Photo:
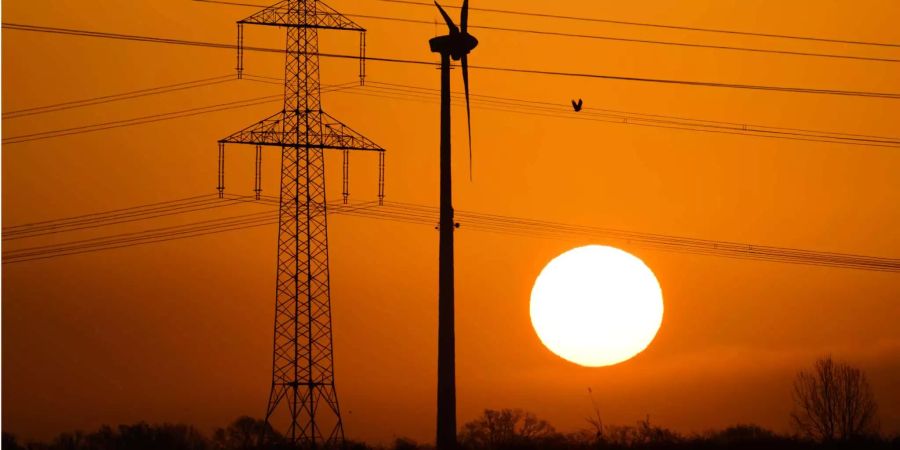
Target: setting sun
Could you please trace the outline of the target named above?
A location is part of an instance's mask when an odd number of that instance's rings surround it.
[[[624,251],[608,246],[591,245],[572,249],[553,259],[539,274],[532,290],[530,311],[532,323],[539,337],[546,347],[564,359],[585,366],[595,367],[613,365],[629,359],[646,348],[656,335],[662,321],[663,309],[662,293],[658,281],[650,269],[638,258]]]

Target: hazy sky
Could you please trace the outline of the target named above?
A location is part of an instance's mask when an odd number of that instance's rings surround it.
[[[900,432],[900,275],[892,273],[760,262],[650,250],[580,237],[553,239],[470,230],[464,221],[457,235],[457,353],[459,420],[463,424],[485,408],[524,407],[566,432],[587,426],[591,386],[606,423],[630,424],[648,414],[653,422],[687,432],[750,422],[787,431],[792,376],[826,352],[866,369],[875,392],[884,431]],[[60,431],[139,421],[192,423],[207,430],[245,414],[262,417],[270,383],[276,228],[269,226],[183,240],[2,266],[3,429],[28,438],[47,438]],[[896,258],[900,255],[900,153],[896,149],[676,130],[493,110],[473,105],[474,181],[468,181],[463,107],[454,108],[455,205],[458,209],[644,232]],[[336,381],[348,437],[378,442],[402,436],[433,440],[436,361],[437,232],[430,226],[334,215],[329,222]],[[2,217],[3,227],[215,192],[216,140],[279,110],[277,102],[143,125],[7,145],[2,148]],[[640,77],[900,93],[900,63],[708,49],[472,29],[481,42],[471,57],[471,64]],[[533,281],[547,261],[571,247],[593,243],[616,245],[642,258],[658,277],[666,303],[662,327],[647,351],[617,366],[591,369],[574,365],[545,350],[530,325],[527,302]],[[900,100],[712,88],[471,70],[472,93],[566,104],[577,97],[593,108],[751,124],[899,137]],[[235,51],[2,30],[2,109],[10,111],[234,73]],[[619,20],[900,44],[900,8],[894,1],[595,1],[471,0],[474,6]],[[323,109],[386,148],[388,200],[437,205],[438,105],[433,97],[410,100],[377,88],[375,82],[438,88],[434,67],[369,62],[369,87],[323,94]],[[235,21],[255,12],[255,8],[188,1],[8,0],[2,3],[3,22],[227,43],[235,41]],[[77,109],[2,120],[3,138],[279,94],[279,86],[242,80]],[[620,37],[900,59],[900,49],[537,18],[473,11],[470,24]],[[354,18],[368,29],[368,55],[435,61],[426,41],[443,29],[434,25]],[[38,239],[3,242],[7,250],[260,211],[266,206],[233,207]],[[328,4],[347,13],[439,21],[436,9],[371,0],[334,0]],[[226,184],[230,194],[251,193],[253,147],[229,147]],[[362,203],[376,197],[377,158],[359,154],[351,164],[351,200]],[[357,61],[321,59],[323,85],[356,81]],[[278,78],[284,65],[280,54],[248,53],[244,64],[249,73]],[[322,32],[321,51],[355,54],[358,40],[354,33]],[[247,46],[284,47],[283,31],[255,27],[246,29]],[[278,153],[270,147],[264,155],[264,193],[277,194]],[[328,196],[340,199],[340,154],[329,155]],[[454,89],[462,90],[459,72],[454,70]]]

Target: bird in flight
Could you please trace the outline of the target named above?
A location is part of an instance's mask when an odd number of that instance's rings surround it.
[[[583,106],[583,102],[582,99],[578,99],[578,101],[572,100],[571,102],[575,112],[580,112]]]

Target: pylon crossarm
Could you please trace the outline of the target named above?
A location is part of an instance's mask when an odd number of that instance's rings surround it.
[[[366,150],[371,151],[384,152],[385,149],[326,113],[322,112],[322,121],[323,127],[322,144],[328,148],[344,148],[354,150]]]
[[[310,114],[320,116],[312,119],[322,121],[321,133],[310,134],[308,142],[298,144],[293,142],[289,134],[284,133],[282,123],[285,117],[285,113],[279,112],[220,140],[219,143],[245,144],[297,148],[315,148],[337,150],[371,151],[384,152],[385,149],[326,113],[322,112]],[[291,120],[292,123],[303,122]]]
[[[219,143],[235,143],[246,144],[269,145],[276,145],[283,141],[282,137],[283,133],[281,123],[283,116],[283,112],[278,112],[258,122],[232,134],[220,140]]]
[[[297,1],[285,0],[260,11],[238,22],[242,24],[249,24],[284,27],[311,28],[357,31],[366,31],[364,28],[320,1],[316,2],[314,19],[310,24],[305,17],[296,17],[295,12],[289,7]]]

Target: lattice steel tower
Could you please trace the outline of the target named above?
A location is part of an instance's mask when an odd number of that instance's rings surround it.
[[[344,200],[347,195],[347,159],[350,150],[373,151],[379,153],[379,200],[383,199],[384,149],[321,110],[318,46],[318,29],[350,30],[360,32],[360,83],[364,76],[365,29],[324,4],[314,0],[284,0],[238,22],[238,78],[243,76],[243,24],[283,27],[287,29],[283,110],[219,141],[219,169],[218,190],[221,198],[224,194],[224,147],[226,143],[256,145],[256,192],[259,199],[260,153],[263,146],[275,147],[281,150],[281,169],[272,381],[266,412],[266,423],[284,415],[290,421],[285,436],[303,447],[330,447],[343,443],[344,435],[334,378],[329,280],[324,151],[328,149],[342,150],[344,159]]]

